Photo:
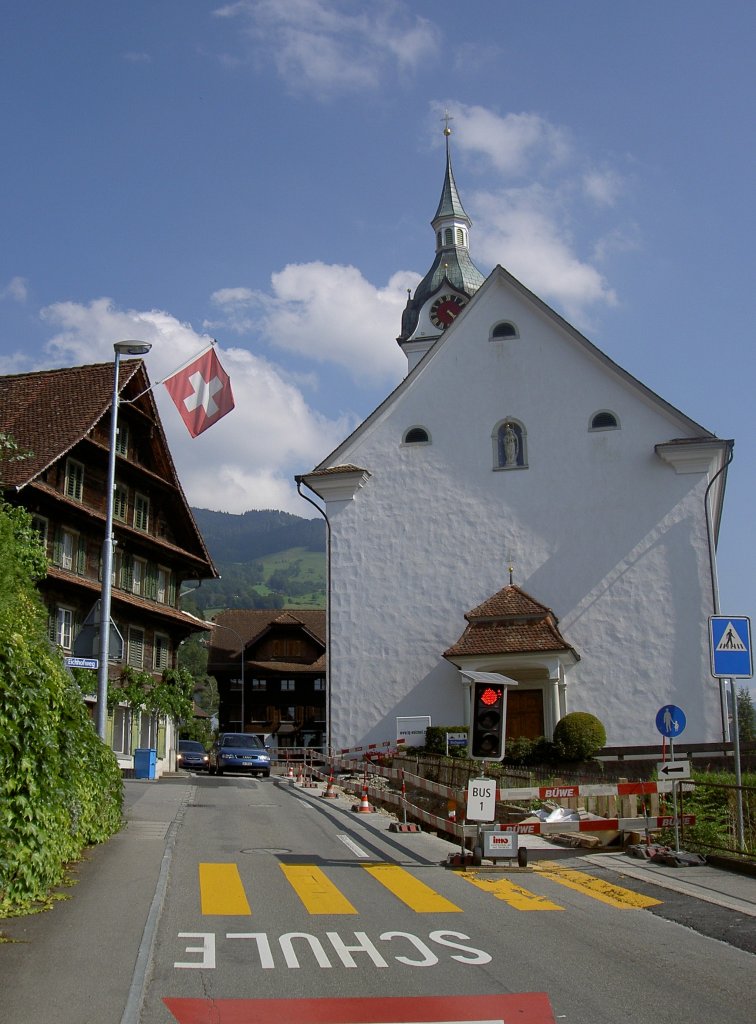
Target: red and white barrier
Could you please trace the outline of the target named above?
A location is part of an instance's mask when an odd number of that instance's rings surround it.
[[[602,818],[590,818],[582,820],[567,820],[550,822],[528,821],[515,824],[499,824],[490,829],[494,831],[515,832],[519,834],[538,835],[558,834],[576,832],[632,831],[654,830],[665,828],[673,828],[675,819],[673,815],[606,819]],[[686,814],[678,817],[679,823],[688,826],[696,823],[696,815]]]

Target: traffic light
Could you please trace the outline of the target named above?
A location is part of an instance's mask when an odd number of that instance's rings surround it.
[[[468,751],[471,758],[482,760],[502,760],[504,753],[505,731],[505,686],[483,682],[474,682],[472,688],[472,698],[471,721],[468,746]]]

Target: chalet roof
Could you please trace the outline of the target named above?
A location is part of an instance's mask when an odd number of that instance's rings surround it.
[[[114,362],[32,372],[0,377],[0,430],[11,437],[22,451],[31,453],[27,458],[3,463],[1,484],[4,489],[20,491],[31,483],[44,488],[44,482],[38,479],[45,470],[68,453],[75,445],[88,436],[110,410],[112,402]],[[182,489],[161,422],[144,362],[140,359],[126,359],[119,362],[119,395],[125,395],[148,416],[154,428],[155,442],[159,447],[164,478],[173,488],[189,531],[196,545],[195,551],[181,550],[198,555],[208,568],[207,576],[217,578],[218,574]],[[56,492],[56,499],[64,498]]]
[[[240,656],[240,639],[245,648],[271,630],[275,625],[302,629],[325,647],[326,640],[326,613],[324,609],[232,609],[218,614],[214,619],[218,629],[213,631],[209,661],[222,660]],[[275,666],[280,668],[283,662],[276,662]]]
[[[537,601],[514,584],[510,584],[465,615],[468,625],[459,640],[443,653],[446,658],[487,655],[534,653],[565,651],[575,653],[572,647],[563,638],[558,628],[558,620],[551,609]]]
[[[28,459],[3,465],[4,487],[22,488],[67,452],[93,429],[110,408],[112,399],[114,364],[110,362],[0,377],[0,428],[14,439],[20,447],[32,453]],[[141,360],[125,360],[120,363],[119,385],[121,391],[141,369],[146,376]]]

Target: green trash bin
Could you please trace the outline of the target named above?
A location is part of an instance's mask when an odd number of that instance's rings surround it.
[[[154,780],[156,776],[156,767],[157,751],[153,748],[141,748],[135,750],[134,757],[134,779],[150,779]]]

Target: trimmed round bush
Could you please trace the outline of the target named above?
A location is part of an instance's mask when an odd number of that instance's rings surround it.
[[[603,724],[594,715],[584,712],[572,712],[563,717],[557,724],[554,731],[554,745],[560,757],[568,761],[581,761],[591,759],[606,744],[606,733]]]

